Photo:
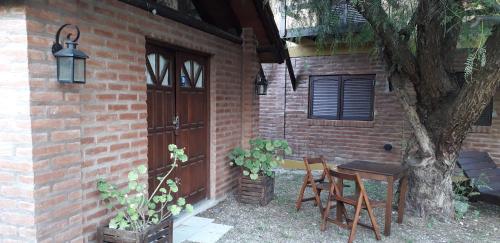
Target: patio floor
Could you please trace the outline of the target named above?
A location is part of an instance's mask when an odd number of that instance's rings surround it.
[[[234,227],[223,235],[219,242],[339,242],[346,242],[349,231],[330,224],[325,232],[320,231],[320,218],[318,209],[310,202],[304,203],[299,213],[295,209],[295,200],[304,175],[304,171],[282,170],[277,173],[276,179],[275,198],[271,203],[264,207],[237,203],[234,196],[231,196],[214,207],[200,214],[200,217],[215,219],[213,223],[228,225]],[[406,216],[402,225],[395,223],[397,215],[393,210],[392,234],[389,238],[382,235],[382,241],[376,241],[372,232],[362,227],[358,228],[356,236],[356,242],[486,242],[500,242],[500,207],[481,203],[473,203],[472,208],[463,220],[445,223],[431,219],[426,221],[422,219]],[[370,197],[383,199],[385,194],[385,186],[375,182],[366,182],[365,186]],[[375,213],[378,218],[378,222],[383,231],[382,219],[383,215],[383,209],[375,209]],[[366,216],[366,212],[361,213]],[[366,217],[361,218],[366,221]]]

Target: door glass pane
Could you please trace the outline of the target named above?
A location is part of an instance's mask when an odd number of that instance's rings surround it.
[[[196,82],[196,86],[194,87],[199,88],[203,88],[203,82],[204,84],[203,77],[203,70],[201,67],[201,72],[199,74],[198,78]]]
[[[158,76],[162,74],[161,73],[164,67],[167,62],[167,60],[161,55],[159,55],[159,68],[160,74],[159,72]]]
[[[199,69],[200,69],[200,65],[196,62],[193,62],[193,68],[194,72],[193,70],[193,75],[196,75],[197,74]]]
[[[161,77],[157,78],[162,80],[161,86],[170,86],[169,67],[169,60],[164,57],[165,56],[159,55],[159,68],[160,72],[158,75],[158,76],[163,75],[165,76]],[[163,70],[166,69],[165,71]]]
[[[185,69],[182,69],[180,79],[180,86],[183,87],[190,87],[190,83],[189,76],[186,72]]]
[[[184,66],[190,79],[192,78],[191,75],[192,71],[191,70],[191,65],[192,61],[185,61],[184,64]]]

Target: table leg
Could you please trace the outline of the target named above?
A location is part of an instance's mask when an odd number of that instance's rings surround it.
[[[407,190],[408,179],[407,175],[404,175],[400,180],[399,185],[400,183],[400,192],[398,206],[398,219],[397,221],[400,225],[403,221],[405,206],[405,202]]]
[[[343,222],[342,219],[342,212],[343,214],[341,207],[340,208],[337,202],[336,211],[336,218],[338,222]],[[337,187],[339,190],[339,194],[342,195],[343,195],[343,179],[338,179],[337,182]]]
[[[392,209],[393,191],[393,187],[394,181],[392,177],[389,177],[387,181],[388,185],[387,188],[386,203],[385,214],[385,218],[384,235],[386,236],[390,236],[392,215]]]

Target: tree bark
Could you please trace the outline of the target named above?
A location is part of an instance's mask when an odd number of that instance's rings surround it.
[[[453,161],[445,161],[445,156],[440,156],[440,159],[436,159],[431,161],[424,166],[412,166],[409,172],[407,205],[408,211],[415,215],[422,217],[434,216],[440,219],[449,220],[454,215],[453,198],[452,181],[451,179],[455,162]]]

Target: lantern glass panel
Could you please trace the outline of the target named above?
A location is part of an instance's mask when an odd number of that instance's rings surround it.
[[[58,71],[58,80],[62,82],[72,82],[73,78],[73,57],[57,57],[58,63],[58,67],[57,65]]]
[[[257,94],[260,95],[266,95],[267,93],[267,85],[263,84],[258,84],[257,87]]]
[[[74,67],[74,82],[84,83],[85,81],[85,59],[81,58],[75,58]]]

